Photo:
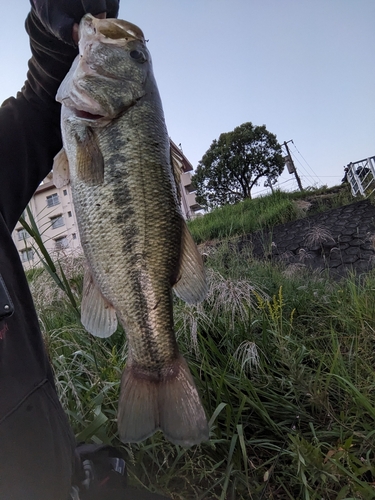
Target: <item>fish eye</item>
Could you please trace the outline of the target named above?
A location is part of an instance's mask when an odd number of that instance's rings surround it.
[[[147,60],[143,52],[136,50],[132,50],[129,55],[133,59],[137,62],[139,63],[143,63]]]

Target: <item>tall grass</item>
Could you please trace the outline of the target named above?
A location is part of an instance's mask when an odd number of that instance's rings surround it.
[[[375,337],[375,274],[358,277],[352,276],[339,283],[303,270],[292,276],[285,274],[283,268],[253,260],[251,254],[238,255],[223,245],[208,258],[210,293],[204,304],[193,307],[176,300],[174,311],[180,349],[188,361],[210,420],[210,440],[202,445],[186,450],[166,442],[160,432],[138,445],[120,445],[115,422],[120,377],[127,353],[126,338],[120,330],[108,339],[92,339],[80,325],[70,301],[52,293],[57,284],[45,272],[33,274],[32,284],[39,297],[38,312],[47,346],[55,372],[60,396],[79,440],[111,443],[123,447],[127,456],[132,483],[161,492],[175,499],[268,499],[339,500],[355,498],[374,499],[375,399],[374,351]],[[67,283],[74,278],[66,271]],[[76,294],[79,305],[79,285]],[[75,276],[73,283],[81,283]]]
[[[46,345],[55,373],[58,392],[78,440],[122,446],[126,454],[132,484],[161,492],[177,500],[210,499],[226,500],[265,499],[341,500],[375,498],[375,374],[375,273],[350,277],[340,282],[331,281],[329,277],[310,273],[302,266],[294,273],[288,268],[254,260],[250,251],[237,254],[233,246],[222,244],[207,257],[209,293],[205,303],[192,307],[176,299],[174,309],[176,331],[181,351],[188,361],[210,421],[210,441],[188,450],[169,444],[159,432],[139,445],[122,445],[117,436],[116,417],[120,378],[127,356],[126,338],[121,329],[108,339],[94,339],[81,326],[78,315],[82,291],[83,261],[67,257],[51,266],[42,246],[43,268],[31,271],[28,275]],[[259,199],[252,217],[260,227],[292,216],[295,205],[281,193],[276,193],[272,200]],[[235,218],[242,231],[247,232],[249,213],[245,203],[237,205]],[[235,227],[222,225],[215,228],[217,237],[230,236]],[[224,207],[212,225],[220,223],[229,207]],[[29,231],[34,231],[30,218]]]
[[[237,235],[244,234],[263,228],[290,221],[297,218],[297,208],[286,192],[276,191],[273,195],[261,197],[252,200],[248,199],[233,205],[226,205],[189,222],[189,228],[195,240],[199,243],[214,239],[226,239]]]

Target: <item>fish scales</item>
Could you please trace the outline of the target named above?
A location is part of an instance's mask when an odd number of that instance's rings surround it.
[[[85,274],[82,307],[82,322],[88,331],[98,336],[109,336],[116,330],[117,316],[124,327],[128,340],[128,357],[122,378],[118,418],[120,437],[125,442],[138,442],[161,429],[169,440],[188,447],[208,438],[207,420],[187,364],[179,352],[174,332],[172,286],[180,297],[192,304],[202,300],[206,292],[206,282],[201,258],[182,218],[171,161],[170,144],[160,99],[151,68],[151,61],[141,30],[128,22],[116,20],[97,20],[88,14],[82,21],[80,27],[80,54],[60,88],[57,97],[62,103],[62,133],[66,156],[60,155],[54,167],[54,180],[62,185],[70,180],[81,240],[88,268]]]
[[[129,337],[134,363],[156,366],[176,356],[176,342],[174,337],[170,283],[173,278],[173,270],[177,267],[179,258],[180,231],[176,230],[181,221],[172,190],[157,189],[158,185],[171,183],[169,166],[166,162],[169,140],[166,133],[160,134],[160,124],[156,125],[147,112],[147,123],[142,118],[142,105],[129,111],[104,129],[96,132],[100,150],[105,151],[104,182],[99,186],[88,186],[78,179],[72,183],[74,203],[82,207],[79,228],[82,237],[85,254],[90,262],[95,262],[91,269],[94,278],[105,296],[113,305],[124,322]],[[131,135],[135,122],[139,123],[136,134]],[[161,330],[171,332],[168,336],[157,334]],[[168,276],[167,280],[160,281],[160,275]],[[108,253],[108,241],[112,243]],[[122,281],[117,278],[123,276]]]

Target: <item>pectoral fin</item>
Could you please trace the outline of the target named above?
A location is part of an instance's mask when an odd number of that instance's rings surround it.
[[[110,336],[116,331],[118,323],[115,310],[109,302],[104,297],[94,281],[90,271],[86,270],[84,277],[83,291],[83,295],[81,307],[81,321],[86,330],[95,336],[104,338]]]
[[[101,184],[104,179],[104,159],[96,139],[93,131],[88,127],[83,138],[77,135],[76,134],[77,148],[77,176],[83,181],[90,185],[94,185]]]
[[[57,188],[61,188],[69,183],[69,165],[67,156],[65,150],[61,149],[58,154],[54,157],[53,166],[53,182]]]
[[[207,293],[207,285],[205,272],[202,258],[194,241],[189,231],[185,221],[183,223],[181,249],[180,266],[176,282],[173,288],[177,296],[189,304],[196,304],[204,300]]]

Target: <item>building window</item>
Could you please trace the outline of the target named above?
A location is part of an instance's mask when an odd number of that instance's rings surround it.
[[[66,212],[68,213],[68,217],[72,217],[72,212],[70,211]]]
[[[196,192],[196,189],[194,185],[192,184],[190,184],[185,186],[185,190],[186,194],[190,194]]]
[[[76,239],[77,238],[76,233],[73,233],[72,236],[73,239]]]
[[[55,240],[55,246],[56,250],[60,250],[65,249],[69,247],[68,240],[67,236],[63,236],[56,239]]]
[[[46,197],[48,207],[52,207],[59,204],[59,197],[57,193],[53,193],[53,194]]]
[[[67,195],[67,191],[65,188],[63,191],[63,195],[66,196]]]
[[[30,235],[29,234],[26,230],[22,228],[22,229],[17,230],[18,235],[18,239],[19,241],[27,239]]]
[[[33,261],[34,259],[34,251],[30,248],[26,248],[28,249],[25,249],[20,252],[21,254],[21,258],[22,262],[26,262]]]
[[[54,229],[58,228],[63,226],[64,224],[63,216],[61,215],[57,215],[59,216],[51,217],[51,228]]]

